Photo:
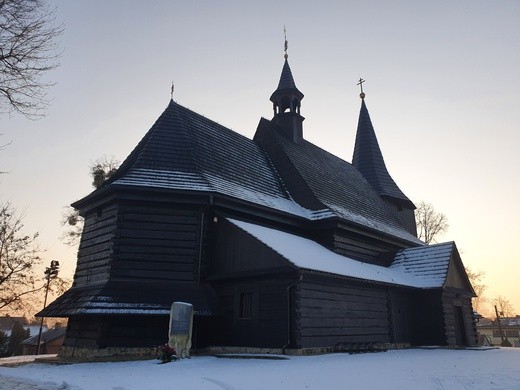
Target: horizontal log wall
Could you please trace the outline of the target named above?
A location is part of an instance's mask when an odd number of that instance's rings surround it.
[[[442,295],[442,306],[443,310],[447,345],[465,345],[474,346],[478,344],[478,339],[476,326],[473,314],[473,310],[471,302],[471,298],[466,298],[460,297],[457,293],[445,291]],[[464,332],[466,336],[466,340],[462,340],[462,343],[457,343],[456,334],[456,329],[459,325],[456,318],[455,311],[457,306],[462,308],[462,317],[464,325]]]
[[[69,319],[64,346],[76,348],[90,348],[95,349],[111,347],[155,347],[164,344],[168,339],[168,332],[169,320],[168,316],[95,316],[76,316]]]
[[[149,207],[132,204],[121,204],[119,210],[116,235],[114,241],[114,259],[111,276],[120,279],[134,279],[154,281],[164,280],[173,281],[193,281],[197,278],[199,258],[199,246],[201,214],[194,211],[192,212],[164,207]]]
[[[108,280],[110,273],[111,259],[113,251],[113,241],[116,229],[116,222],[118,211],[117,205],[113,204],[100,208],[86,216],[78,252],[78,257],[77,266],[74,278],[74,287],[86,286],[86,285],[104,282]]]
[[[213,324],[212,333],[208,343],[212,345],[225,345],[230,346],[253,347],[279,348],[287,343],[288,326],[287,319],[287,287],[291,282],[286,279],[263,279],[254,281],[242,282],[230,282],[213,286],[219,298],[220,305],[223,316]],[[253,292],[253,317],[249,319],[238,319],[239,299],[241,292]]]
[[[416,291],[410,295],[412,307],[411,315],[412,345],[447,345],[444,327],[444,317],[442,305],[442,292],[439,288],[434,290],[428,290]]]
[[[332,278],[309,278],[305,276],[298,286],[296,293],[297,309],[300,313],[297,317],[297,343],[300,348],[333,346],[339,343],[368,342],[390,342],[390,329],[387,294],[385,289],[358,285],[346,282],[340,283]]]
[[[65,346],[81,348],[100,348],[99,341],[102,334],[103,326],[101,318],[97,317],[83,316],[78,316],[69,318],[67,327],[66,336],[63,345]]]
[[[255,271],[278,267],[286,267],[290,264],[279,254],[260,241],[236,226],[221,217],[217,225],[213,226],[216,231],[214,242],[214,249],[212,261],[210,268],[213,275],[225,273],[249,271]]]
[[[341,228],[337,228],[320,232],[313,237],[318,242],[336,253],[358,260],[384,266],[388,266],[390,262],[388,258],[382,258],[384,254],[389,252],[396,251],[402,248],[379,239],[374,238],[369,235],[360,234],[356,232],[352,232]]]

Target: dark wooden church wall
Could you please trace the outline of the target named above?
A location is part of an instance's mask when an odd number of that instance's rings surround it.
[[[389,266],[388,262],[383,261],[380,256],[385,253],[402,249],[402,247],[382,240],[365,233],[361,234],[344,228],[341,226],[333,230],[320,232],[317,236],[319,242],[330,249],[339,254],[358,260],[384,266]]]
[[[99,340],[102,334],[103,326],[101,317],[85,316],[74,316],[69,318],[67,328],[66,335],[63,346],[82,348],[99,348]]]
[[[413,290],[396,289],[389,289],[388,294],[389,310],[391,322],[391,342],[396,343],[400,343],[411,344],[412,339],[411,318],[411,302],[410,295],[415,293]]]
[[[390,329],[387,294],[385,289],[375,286],[368,286],[324,276],[305,274],[296,292],[296,299],[300,315],[298,319],[298,333],[297,342],[300,347],[320,347],[333,346],[339,343],[372,342],[390,342]]]
[[[78,258],[74,281],[74,288],[107,281],[109,277],[112,253],[113,253],[113,241],[116,229],[116,220],[118,212],[117,204],[110,204],[93,211],[86,215],[78,252]]]
[[[167,206],[159,207],[151,207],[144,204],[122,203],[119,207],[119,212],[117,220],[117,232],[114,241],[114,259],[111,277],[122,279],[158,280],[179,281],[195,281],[198,273],[201,213],[196,211],[182,210]]]
[[[414,236],[417,236],[417,230],[414,209],[409,208],[412,206],[405,202],[397,200],[394,198],[382,196],[382,198],[389,207],[394,213],[397,218],[403,227]]]
[[[290,279],[277,277],[274,275],[270,278],[258,278],[245,281],[233,281],[221,282],[212,285],[219,298],[222,317],[212,320],[211,334],[207,339],[207,343],[211,345],[219,345],[249,347],[280,348],[287,343],[288,335],[288,325],[287,286],[291,283]],[[241,293],[252,293],[253,299],[252,313],[251,318],[240,318],[240,297]]]
[[[103,318],[104,326],[104,331],[100,340],[100,348],[111,347],[156,347],[163,344],[168,341],[169,316],[134,316],[124,315],[122,316],[109,316]]]
[[[444,330],[444,318],[441,300],[441,290],[428,290],[426,291],[416,291],[410,295],[412,307],[411,317],[412,345],[447,345],[446,336]]]
[[[124,316],[74,316],[69,319],[65,340],[63,345],[71,347],[86,348],[127,347],[154,347],[164,344],[168,338],[168,328],[169,320],[168,316]]]
[[[214,249],[211,267],[211,273],[215,275],[233,272],[234,273],[265,270],[284,267],[290,267],[288,262],[273,250],[260,241],[223,218],[220,218],[218,224],[213,226],[215,230]]]
[[[211,335],[207,340],[207,344],[221,345],[280,348],[287,343],[287,286],[292,283],[296,270],[277,253],[255,238],[223,218],[219,217],[218,222],[212,224],[213,236],[213,255],[210,260],[210,282],[218,297],[222,316],[213,321]],[[241,294],[252,294],[252,310],[250,318],[240,318],[240,304]]]
[[[473,310],[470,297],[465,297],[454,291],[444,291],[442,295],[442,304],[445,322],[445,328],[447,343],[449,345],[463,345],[473,346],[477,345],[478,341],[476,326],[473,314]],[[460,318],[458,313],[462,316]]]
[[[408,209],[402,209],[397,211],[397,216],[399,220],[408,231],[415,236],[417,236],[417,230],[414,210]]]

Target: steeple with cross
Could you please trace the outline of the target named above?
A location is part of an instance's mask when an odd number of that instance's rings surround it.
[[[388,172],[364,99],[365,95],[363,88],[364,79],[360,78],[357,84],[361,88],[360,98],[362,99],[359,117],[352,163],[365,178],[375,191],[395,212],[399,221],[411,234],[416,235],[416,228],[414,214],[415,206],[410,200],[401,190]]]
[[[273,103],[273,107],[274,113],[273,120],[280,128],[285,136],[295,142],[299,142],[303,137],[303,124],[304,117],[300,115],[301,101],[305,95],[296,87],[291,70],[289,66],[287,50],[288,51],[287,30],[284,25],[284,56],[285,60],[277,89],[273,93],[270,98]]]
[[[287,59],[288,57],[288,52],[287,54],[288,48],[287,31],[286,26],[284,26],[284,58]]]
[[[366,98],[365,97],[365,93],[363,91],[363,84],[365,81],[364,79],[360,78],[357,84],[358,85],[359,85],[361,90],[360,97],[362,99]]]

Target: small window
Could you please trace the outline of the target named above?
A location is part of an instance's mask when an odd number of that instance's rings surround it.
[[[499,330],[493,330],[493,337],[501,337],[501,334]]]
[[[513,337],[518,338],[519,336],[519,331],[517,330],[506,330],[506,336],[509,337]]]
[[[239,319],[250,319],[252,318],[253,308],[253,293],[251,292],[242,292],[241,294],[240,292],[239,309]]]

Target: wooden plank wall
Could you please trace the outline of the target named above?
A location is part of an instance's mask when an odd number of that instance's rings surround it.
[[[213,286],[219,298],[223,316],[213,324],[213,332],[207,343],[214,345],[221,345],[251,347],[282,348],[287,342],[287,286],[291,283],[289,279],[260,279],[245,281],[231,281]],[[240,292],[253,292],[253,319],[239,319],[238,316]]]
[[[83,348],[100,348],[99,342],[102,334],[103,326],[102,321],[100,317],[84,316],[75,316],[69,318],[67,327],[66,336],[63,345],[65,346]]]
[[[333,346],[339,343],[370,342],[390,342],[390,329],[387,294],[384,288],[366,286],[319,276],[311,276],[306,274],[296,290],[297,311],[299,310],[297,333],[297,344],[301,347],[322,347]]]
[[[390,265],[388,259],[383,259],[381,255],[392,251],[396,251],[402,248],[384,241],[377,239],[365,234],[361,234],[349,231],[338,227],[333,230],[323,231],[315,235],[314,239],[326,247],[337,253],[357,260],[379,265],[386,266]]]
[[[216,275],[223,273],[253,271],[278,267],[286,267],[290,264],[276,252],[260,241],[223,218],[220,218],[217,226],[214,227],[216,231],[216,236],[214,242],[214,250],[211,268],[211,274]]]
[[[192,281],[197,280],[199,256],[199,247],[201,212],[188,211],[163,207],[148,207],[144,205],[128,204],[122,203],[119,208],[117,233],[114,242],[114,262],[111,276],[117,278],[146,280],[153,281],[157,280]]]
[[[389,311],[391,319],[391,342],[398,343],[411,343],[412,338],[411,335],[411,311],[410,294],[414,293],[410,290],[389,289],[388,293],[389,303]]]
[[[446,345],[446,339],[444,329],[444,318],[442,308],[441,291],[437,288],[436,290],[414,291],[410,296],[412,303],[411,325],[412,331],[412,345]]]
[[[443,311],[447,344],[453,346],[457,345],[456,334],[456,325],[457,327],[455,312],[455,306],[461,307],[463,316],[464,328],[466,334],[468,346],[476,346],[478,343],[478,339],[476,326],[473,314],[473,310],[471,302],[471,298],[465,298],[453,291],[444,291],[442,295],[442,305]]]
[[[163,344],[168,341],[169,316],[122,316],[110,316],[103,320],[106,322],[106,331],[102,336],[100,343],[100,347],[156,347]]]
[[[92,212],[86,216],[80,243],[78,253],[78,258],[76,270],[74,278],[74,287],[86,286],[86,285],[105,282],[109,279],[111,258],[113,251],[113,239],[115,234],[118,209],[116,204],[111,204]]]
[[[63,345],[71,347],[84,348],[128,347],[155,347],[164,344],[168,339],[168,330],[169,320],[168,316],[123,316],[76,316],[69,319],[65,340]]]

